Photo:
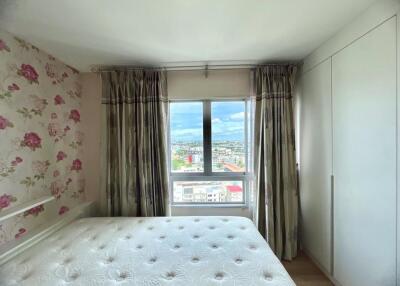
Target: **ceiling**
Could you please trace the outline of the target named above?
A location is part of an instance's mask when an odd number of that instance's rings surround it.
[[[113,0],[0,0],[0,27],[28,41],[56,57],[82,71],[89,71],[92,66],[105,65],[153,65],[162,66],[199,63],[222,64],[256,63],[301,60],[374,2],[374,0]]]

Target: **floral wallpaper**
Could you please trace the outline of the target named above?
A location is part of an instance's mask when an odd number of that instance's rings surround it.
[[[84,200],[84,187],[82,153],[83,134],[80,130],[80,118],[81,88],[76,70],[64,64],[30,44],[7,33],[0,31],[0,212],[26,202],[34,200],[46,195],[51,195],[55,197],[53,201],[33,208],[21,214],[0,223],[0,245],[12,240],[20,238],[49,221],[64,215],[73,207]]]

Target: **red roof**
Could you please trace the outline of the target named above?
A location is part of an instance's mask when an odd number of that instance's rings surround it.
[[[241,187],[237,185],[228,185],[230,186],[226,186],[227,190],[230,192],[242,192],[242,187]]]
[[[224,163],[224,165],[223,165],[225,169],[227,169],[232,172],[240,172],[244,171],[244,169],[237,166],[233,164],[229,163]]]

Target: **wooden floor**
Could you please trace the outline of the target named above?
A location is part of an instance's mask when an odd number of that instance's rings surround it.
[[[329,286],[334,285],[330,281],[309,258],[305,254],[301,252],[294,260],[290,262],[286,261],[283,261],[284,266],[292,278],[295,282],[297,286]]]

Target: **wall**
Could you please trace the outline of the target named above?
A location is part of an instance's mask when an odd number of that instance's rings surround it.
[[[395,285],[396,281],[396,165],[396,119],[397,115],[396,104],[396,17],[392,17],[332,57],[332,82],[333,154],[334,195],[333,199],[334,229],[333,235],[334,277],[343,285]]]
[[[81,73],[80,78],[82,85],[82,104],[81,108],[82,112],[82,130],[85,134],[85,141],[83,145],[83,158],[85,165],[86,198],[95,203],[95,207],[99,208],[100,199],[101,165],[101,153],[100,149],[101,145],[101,132],[102,128],[101,119],[101,79],[99,74],[95,73]]]
[[[170,99],[178,100],[197,99],[209,99],[238,98],[243,98],[248,96],[250,88],[250,69],[234,69],[230,70],[209,70],[206,78],[204,70],[182,71],[168,71],[168,95]]]
[[[394,257],[398,243],[395,238],[396,224],[400,222],[396,215],[396,191],[395,160],[397,149],[395,145],[396,125],[396,93],[395,78],[400,76],[395,69],[396,64],[396,40],[398,49],[399,27],[398,13],[400,6],[398,1],[378,1],[336,35],[311,54],[304,60],[302,80],[301,108],[302,112],[300,128],[301,145],[300,186],[302,217],[302,245],[323,271],[329,275],[336,285],[395,285],[395,265],[399,266]],[[343,157],[343,146],[360,146],[353,149],[347,147],[348,154]],[[389,158],[385,167],[379,167],[383,159]],[[330,174],[335,175],[334,186],[330,181]],[[347,179],[353,183],[347,185],[339,184]],[[381,180],[385,180],[391,184],[382,184]],[[346,60],[338,60],[347,55]],[[344,228],[352,224],[353,228]],[[364,162],[356,167],[357,162]],[[378,182],[380,187],[374,187]]]
[[[52,195],[57,199],[49,203],[37,207],[0,223],[0,244],[19,239],[32,232],[40,226],[61,217],[85,199],[84,188],[82,149],[84,135],[81,128],[81,87],[78,72],[26,42],[16,38],[5,32],[0,31],[0,212],[46,195]]]
[[[357,17],[354,21],[347,25],[340,31],[314,51],[304,59],[303,72],[306,72],[338,52],[367,33],[378,25],[396,14],[399,7],[399,1],[395,0],[385,0],[381,1],[377,1],[363,13]]]

